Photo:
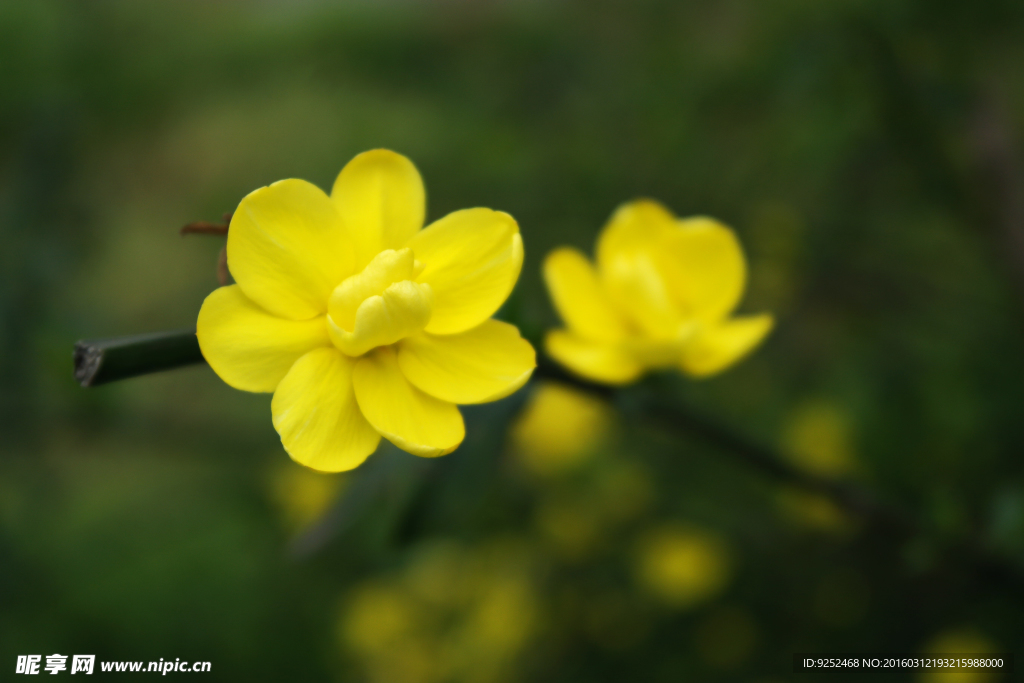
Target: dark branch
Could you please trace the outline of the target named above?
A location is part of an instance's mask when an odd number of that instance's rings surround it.
[[[102,340],[80,341],[75,344],[73,356],[75,378],[84,388],[131,377],[157,372],[204,361],[194,330],[166,332]]]
[[[231,284],[232,281],[227,261],[227,253],[226,247],[221,249],[218,257],[217,272],[218,281],[221,286],[225,286]]]
[[[868,492],[850,483],[818,476],[798,468],[788,462],[773,450],[750,440],[712,419],[699,415],[684,407],[667,403],[661,399],[654,399],[639,406],[637,418],[654,428],[687,438],[696,437],[776,480],[797,488],[826,497],[845,512],[859,518],[882,523],[906,533],[914,533],[919,525],[907,515],[880,503]],[[533,377],[555,380],[610,399],[615,393],[614,389],[576,377],[560,367],[542,359]]]
[[[231,211],[223,214],[222,219],[222,223],[214,223],[206,221],[198,221],[187,224],[181,228],[180,233],[183,236],[189,234],[202,234],[227,235],[233,214]]]
[[[199,234],[226,235],[229,228],[228,224],[217,223],[213,223],[205,221],[197,221],[183,226],[180,231],[180,235]]]
[[[721,424],[660,398],[623,409],[636,413],[636,418],[657,429],[684,438],[697,437],[726,454],[780,483],[825,497],[844,511],[878,529],[883,529],[907,540],[928,530],[911,515],[883,503],[867,490],[853,483],[824,478],[794,467],[773,450],[752,441]],[[75,377],[85,387],[204,361],[193,330],[78,343],[75,348]],[[1018,592],[1024,588],[1024,576],[1016,564],[994,554],[969,538],[945,544],[947,556],[966,559],[981,573]],[[608,399],[614,399],[620,391],[571,375],[560,367],[542,358],[533,378],[558,381]],[[315,527],[293,545],[293,555],[300,556],[315,551],[331,528],[339,523],[344,525],[352,514],[348,503],[336,510],[338,517]],[[375,474],[366,485],[372,489],[377,487]]]
[[[640,407],[639,417],[655,428],[688,437],[695,436],[743,461],[763,474],[801,489],[827,497],[845,511],[858,517],[887,522],[909,531],[917,526],[906,516],[881,505],[868,493],[850,484],[814,475],[793,466],[772,450],[749,440],[725,426],[682,407],[661,402],[650,402]],[[75,378],[85,387],[204,361],[194,331],[189,330],[90,342],[79,342],[75,348]],[[542,358],[534,374],[534,378],[553,380],[608,399],[615,397],[616,389],[574,376],[556,364]]]

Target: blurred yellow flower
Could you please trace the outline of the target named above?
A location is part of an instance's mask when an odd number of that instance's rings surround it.
[[[837,406],[825,400],[816,400],[799,406],[789,418],[783,437],[783,451],[791,462],[809,472],[829,477],[837,477],[848,474],[857,469],[852,443],[851,428],[847,415]]]
[[[434,626],[428,613],[402,589],[387,582],[375,581],[360,586],[352,597],[341,625],[341,636],[355,650],[366,658],[371,678],[376,681],[405,681],[409,683],[431,683],[439,678],[432,645],[426,636]]]
[[[541,475],[552,475],[571,470],[591,456],[607,434],[613,413],[607,404],[599,399],[557,383],[543,382],[534,389],[523,411],[511,429],[511,436],[522,462],[531,472]]]
[[[447,541],[433,542],[415,551],[409,564],[397,575],[373,579],[355,588],[341,614],[339,635],[346,647],[362,661],[371,681],[422,683],[453,681],[472,683],[496,683],[510,678],[516,662],[536,632],[539,620],[540,602],[531,578],[529,550],[519,542],[505,540],[470,549]]]
[[[339,494],[345,482],[344,475],[326,476],[298,466],[287,461],[276,461],[278,465],[271,474],[269,484],[271,498],[278,508],[285,524],[292,531],[299,530],[319,518]]]
[[[377,581],[362,585],[353,595],[343,623],[343,637],[355,647],[366,652],[385,653],[404,641],[407,637],[428,625],[424,623],[426,616],[415,600],[399,587],[383,582]]]
[[[924,647],[924,652],[936,655],[981,655],[997,653],[999,649],[988,638],[973,629],[960,629],[943,632],[937,635]],[[921,683],[988,683],[998,680],[1000,676],[998,672],[990,671],[924,671],[919,674],[918,679]]]
[[[246,195],[232,217],[227,244],[228,265],[237,284],[217,289],[205,299],[196,329],[203,356],[226,383],[244,391],[273,392],[272,421],[292,459],[323,472],[357,468],[376,448],[382,436],[409,453],[430,457],[452,452],[464,438],[464,423],[456,404],[485,403],[509,395],[527,381],[535,365],[535,353],[514,326],[490,318],[510,294],[522,267],[523,249],[517,223],[509,215],[481,207],[453,212],[421,230],[425,214],[425,192],[419,173],[407,157],[382,149],[358,154],[338,175],[330,196],[305,180],[285,179]]]
[[[651,200],[638,200],[619,207],[600,235],[596,251],[596,269],[578,250],[561,247],[550,254],[544,264],[544,275],[552,300],[568,329],[550,331],[544,343],[550,356],[585,378],[612,384],[630,383],[650,369],[677,368],[694,377],[705,377],[726,369],[759,344],[774,324],[770,314],[730,317],[744,292],[747,266],[739,243],[732,230],[707,217],[677,219],[663,206]]]
[[[707,532],[675,525],[669,525],[650,531],[642,538],[638,546],[636,569],[637,579],[643,587],[672,607],[685,608],[714,597],[724,589],[730,579],[730,563],[726,546],[720,538]]]

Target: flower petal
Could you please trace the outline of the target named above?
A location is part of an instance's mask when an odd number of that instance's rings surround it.
[[[413,279],[417,275],[412,249],[405,248],[400,250],[385,250],[378,253],[362,271],[349,277],[336,287],[330,298],[328,305],[328,314],[342,329],[353,330],[357,313],[360,306],[367,298],[377,295],[382,295],[387,288],[396,282]]]
[[[681,366],[684,372],[697,377],[709,376],[727,368],[756,347],[773,327],[773,317],[768,314],[757,315],[733,318],[713,327],[706,328],[698,332],[684,348],[681,361]]]
[[[712,219],[701,216],[678,221],[674,228],[665,232],[661,239],[662,248],[657,251],[659,268],[666,282],[671,296],[684,315],[696,317],[706,321],[718,321],[733,311],[741,298],[746,282],[746,263],[740,244],[732,230]]]
[[[265,311],[247,298],[237,284],[215,289],[204,301],[197,320],[197,336],[204,357],[220,378],[236,389],[255,392],[273,392],[295,361],[310,350],[330,344],[324,317],[320,316],[309,320],[297,321],[277,317]]]
[[[274,425],[280,435],[285,449],[294,460],[306,466],[325,472],[345,471],[357,467],[377,448],[380,436],[362,415],[354,395],[352,377],[354,362],[332,347],[312,350],[297,360],[276,389],[271,405]]]
[[[607,269],[614,269],[617,260],[639,250],[650,250],[655,248],[665,231],[673,227],[676,219],[671,212],[660,203],[649,199],[642,199],[626,203],[617,208],[598,238],[596,253],[598,266],[602,273]]]
[[[338,325],[330,314],[327,320],[330,339],[337,348],[349,356],[359,356],[376,347],[394,343],[423,329],[430,317],[432,294],[428,285],[405,280],[391,285],[380,295],[371,296],[362,302],[355,315],[354,329],[350,332]]]
[[[433,314],[425,331],[435,334],[455,334],[475,327],[491,316],[508,297],[518,277],[522,265],[523,249],[517,222],[508,214],[484,208],[475,208],[453,212],[414,235],[407,245],[413,249],[416,259],[426,265],[417,280],[431,285],[435,296]]]
[[[573,248],[560,248],[550,253],[544,261],[543,274],[553,302],[561,317],[573,332],[584,338],[598,341],[615,342],[626,336],[626,326],[612,305],[594,268],[582,253]]]
[[[398,363],[404,375],[415,387],[441,400],[459,404],[483,403],[503,398],[520,388],[529,378],[536,365],[536,357],[532,346],[522,338],[514,325],[491,319],[479,326],[457,335],[436,336],[425,333],[406,338],[399,344]]]
[[[401,155],[386,149],[376,149],[359,154],[344,167],[335,181],[331,195],[345,224],[357,246],[356,268],[360,269],[382,250],[402,248],[423,225],[425,216],[425,190],[420,174],[410,160]]]
[[[669,293],[668,287],[658,266],[659,253],[663,236],[674,224],[674,218],[663,206],[650,200],[640,200],[620,206],[598,238],[597,261],[601,278],[614,305],[631,319],[636,326],[648,336],[664,339],[672,339],[679,336],[682,318]]]
[[[462,442],[465,432],[462,417],[455,405],[427,395],[409,383],[400,370],[395,352],[389,347],[382,347],[358,360],[353,376],[356,395],[362,413],[379,433],[400,448],[416,455],[428,457],[440,456],[451,452]]]
[[[623,348],[614,344],[588,341],[563,330],[552,330],[545,337],[545,347],[547,354],[580,376],[601,382],[612,384],[626,384],[635,380],[642,374],[644,368]]]
[[[273,315],[294,320],[308,319],[325,313],[331,290],[352,273],[353,261],[349,239],[332,202],[319,188],[303,180],[287,179],[256,190],[243,198],[232,218],[227,240],[228,265],[232,275],[247,297]]]

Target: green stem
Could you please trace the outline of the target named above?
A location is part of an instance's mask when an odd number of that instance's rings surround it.
[[[818,476],[794,467],[773,450],[749,440],[725,426],[660,397],[655,397],[626,409],[649,427],[683,438],[697,437],[726,454],[782,484],[825,497],[842,510],[878,529],[884,529],[902,539],[910,539],[926,530],[915,517],[883,503],[869,491],[855,484]],[[77,343],[75,347],[75,378],[86,387],[205,361],[193,330],[186,330]],[[1019,591],[1024,585],[1024,577],[1017,565],[993,554],[969,538],[946,545],[949,555],[968,558],[977,570],[1003,585]],[[618,390],[577,377],[542,357],[533,378],[557,381],[607,399],[613,399],[619,394]]]
[[[766,475],[800,489],[827,497],[844,510],[859,517],[887,521],[907,531],[917,526],[904,516],[881,505],[871,495],[848,484],[808,473],[793,466],[772,450],[751,441],[724,426],[681,407],[660,401],[644,404],[637,412],[644,422],[657,429],[688,437],[694,436],[741,460]],[[151,373],[204,361],[194,331],[186,330],[78,343],[75,347],[75,378],[85,387]],[[616,393],[616,389],[575,376],[542,357],[533,378],[557,381],[610,400]]]
[[[74,346],[74,378],[84,387],[96,386],[105,383],[197,363],[204,362],[194,330],[185,330],[90,341],[79,341]]]

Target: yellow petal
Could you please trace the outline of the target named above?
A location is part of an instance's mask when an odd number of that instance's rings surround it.
[[[663,339],[678,338],[683,320],[671,296],[658,264],[658,254],[664,233],[673,227],[674,217],[658,203],[648,200],[639,200],[622,206],[615,213],[600,235],[597,246],[597,260],[601,278],[614,305],[632,320],[635,325],[647,335]]]
[[[604,401],[592,395],[556,382],[541,381],[531,392],[525,407],[510,429],[510,434],[524,463],[533,472],[543,475],[559,474],[569,470],[587,460],[606,441],[613,418],[610,406]]]
[[[331,195],[346,226],[358,246],[356,268],[360,269],[383,249],[399,249],[423,226],[425,214],[425,191],[420,174],[409,159],[390,150],[376,149],[359,154],[344,167],[335,181]]]
[[[348,331],[337,324],[329,314],[327,321],[330,339],[337,348],[349,356],[359,356],[376,347],[391,344],[423,329],[430,317],[432,295],[429,285],[404,280],[391,285],[380,295],[372,296],[363,301],[356,312],[353,331]]]
[[[359,406],[366,418],[380,434],[402,449],[419,456],[432,457],[450,453],[462,442],[465,432],[462,417],[455,405],[430,396],[411,385],[400,370],[395,352],[389,347],[383,347],[358,360],[353,375],[354,385]]]
[[[508,297],[518,277],[522,265],[523,249],[518,226],[510,215],[484,208],[473,208],[454,212],[435,222],[415,235],[407,244],[413,251],[416,259],[424,264],[424,269],[416,280],[430,284],[435,296],[433,314],[425,331],[435,334],[455,334],[475,327],[491,316]]]
[[[238,284],[215,289],[205,300],[200,311],[197,324],[197,336],[204,357],[216,373],[229,385],[240,390],[272,393],[297,359],[312,349],[330,345],[324,316],[302,321],[288,320],[269,314],[246,297]]]
[[[272,403],[273,424],[280,435],[285,449],[294,460],[308,467],[327,472],[350,470],[361,464],[377,447],[380,437],[363,416],[355,399],[352,380],[354,361],[330,347],[311,351],[296,361],[275,391]]]
[[[527,381],[536,365],[535,353],[531,345],[523,339],[514,325],[491,319],[477,327],[457,335],[436,336],[424,333],[405,338],[399,345],[398,361],[403,374],[415,387],[443,401],[460,404],[482,403],[502,398],[514,392]]]
[[[599,268],[602,272],[609,268],[613,268],[616,260],[639,250],[648,250],[655,247],[665,232],[673,227],[676,219],[671,212],[658,202],[647,199],[635,200],[619,206],[598,238],[596,253]]]
[[[671,296],[684,315],[696,317],[706,321],[720,320],[733,311],[742,296],[746,280],[746,264],[740,244],[732,230],[710,218],[697,217],[678,221],[674,228],[665,232],[661,239],[661,248],[657,250],[659,268],[665,279]]]
[[[353,271],[352,246],[333,203],[319,188],[303,180],[289,179],[258,189],[244,197],[232,217],[227,240],[228,268],[246,296],[273,315],[294,320],[308,319],[325,313],[328,299],[333,289]]]
[[[625,384],[635,380],[643,373],[643,367],[619,345],[585,340],[563,330],[552,330],[545,337],[545,347],[547,354],[580,376],[600,382],[612,384]]]
[[[356,314],[361,304],[369,297],[382,294],[393,283],[414,278],[416,273],[414,257],[411,249],[406,248],[399,250],[385,250],[377,254],[362,271],[346,279],[333,291],[328,304],[328,312],[332,319],[343,329],[350,330],[354,329]]]
[[[560,248],[550,253],[544,261],[543,274],[553,302],[561,317],[572,331],[583,338],[599,341],[617,342],[626,335],[625,324],[613,307],[593,266],[579,251],[571,248]]]
[[[690,343],[684,347],[681,364],[683,370],[693,376],[702,377],[711,375],[723,370],[737,361],[758,345],[773,327],[773,319],[771,315],[762,315],[733,318],[713,327],[706,328],[696,333]]]

